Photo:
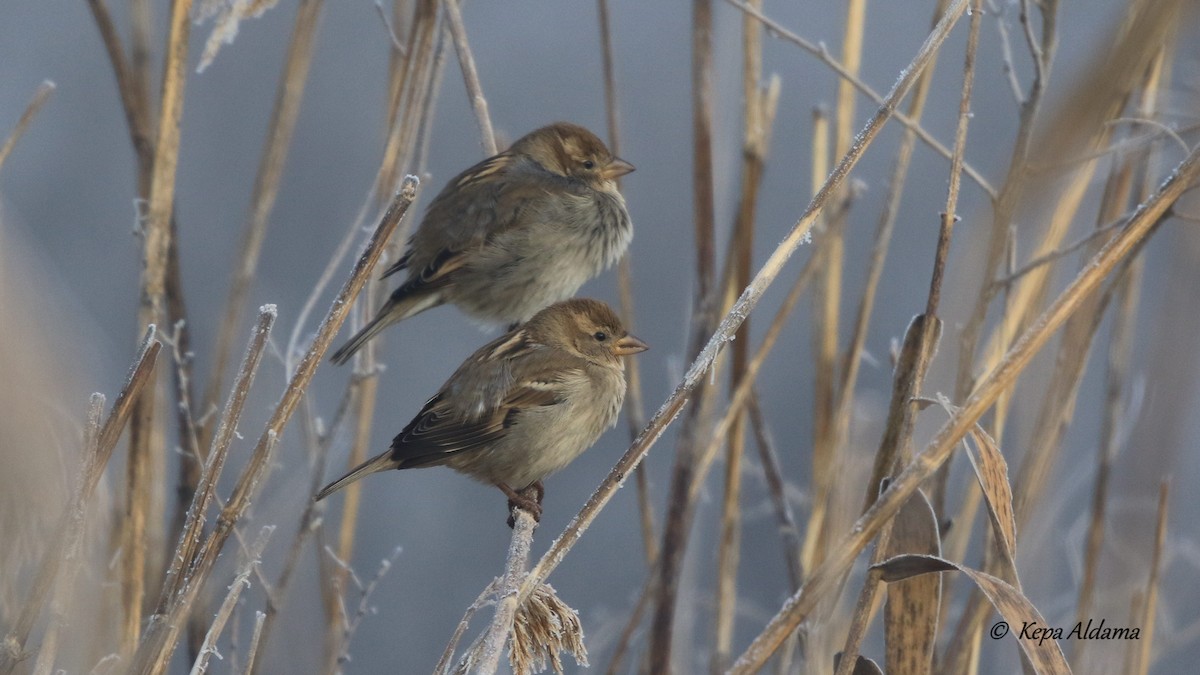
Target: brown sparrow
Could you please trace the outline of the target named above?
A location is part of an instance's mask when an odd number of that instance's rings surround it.
[[[510,500],[540,518],[541,480],[570,463],[615,423],[627,389],[622,357],[647,350],[647,345],[627,332],[615,312],[605,303],[589,299],[574,299],[555,304],[535,314],[528,322],[485,345],[468,358],[393,441],[389,449],[323,488],[314,498],[321,499],[368,474],[386,470],[446,465],[481,482],[498,486]],[[531,488],[536,492],[535,500],[522,493]]]
[[[612,154],[598,137],[581,126],[561,122],[538,129],[519,139],[507,150],[477,164],[450,181],[433,200],[401,259],[385,271],[384,278],[406,269],[407,276],[374,318],[331,357],[335,363],[343,364],[370,339],[387,326],[447,302],[484,322],[514,325],[527,320],[544,307],[573,296],[582,284],[616,262],[632,240],[632,225],[615,179],[634,170],[634,166]]]

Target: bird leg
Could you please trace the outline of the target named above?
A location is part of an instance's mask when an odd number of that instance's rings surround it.
[[[497,487],[507,496],[510,515],[507,522],[510,528],[515,527],[515,514],[511,512],[516,508],[520,508],[528,512],[534,518],[535,522],[540,522],[542,511],[540,504],[544,491],[539,481],[532,486],[526,488],[519,492],[514,490],[504,482],[497,483]],[[536,497],[532,498],[526,494],[533,486]]]

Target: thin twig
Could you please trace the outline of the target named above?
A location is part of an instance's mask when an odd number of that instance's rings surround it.
[[[32,120],[56,88],[54,82],[47,80],[40,84],[30,102],[22,114],[14,128],[0,148],[0,170],[3,165],[19,139],[23,136]]]
[[[266,616],[263,612],[259,611],[256,615],[255,625],[253,631],[250,644],[247,650],[246,657],[246,664],[243,673],[247,675],[254,672],[255,665],[257,662],[260,649],[262,632]]]
[[[1140,675],[1146,675],[1149,671],[1151,663],[1151,652],[1154,641],[1156,615],[1160,578],[1163,572],[1163,561],[1166,555],[1167,527],[1169,504],[1169,480],[1163,479],[1159,487],[1159,494],[1154,541],[1150,563],[1150,570],[1146,584],[1140,618],[1133,624],[1144,628],[1144,638],[1138,641],[1138,646],[1134,648],[1136,652],[1136,666],[1128,672]]]
[[[794,33],[747,4],[741,0],[726,0],[729,4],[753,16],[764,24],[769,30],[770,35],[794,44],[811,54],[834,71],[840,77],[850,82],[864,95],[880,106],[884,105],[885,98],[856,76],[849,72],[844,65],[833,58],[823,44],[815,44]],[[916,133],[920,140],[945,158],[950,159],[952,151],[931,135],[918,123],[905,114],[894,110],[893,115],[897,122]],[[997,197],[997,191],[982,175],[969,164],[965,164],[964,169],[968,176],[994,201]]]
[[[462,636],[468,627],[471,619],[485,605],[494,602],[497,584],[502,580],[497,578],[487,585],[476,599],[467,609],[457,625],[443,653],[433,671],[435,675],[449,675],[453,657]]]
[[[442,0],[446,13],[448,26],[452,36],[470,103],[480,130],[483,148],[486,156],[495,155],[498,151],[488,110],[488,105],[483,93],[466,33],[461,9],[457,0]]]
[[[249,587],[250,583],[249,579],[255,567],[259,566],[264,547],[276,527],[268,525],[263,527],[255,541],[245,555],[245,562],[239,569],[230,585],[225,598],[215,615],[210,625],[198,655],[189,675],[203,675],[207,670],[209,661],[216,650],[216,643],[237,604],[243,590]]]

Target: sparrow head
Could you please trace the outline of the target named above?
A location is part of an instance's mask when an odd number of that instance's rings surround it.
[[[617,366],[621,357],[639,353],[650,348],[643,341],[628,333],[617,314],[606,304],[600,301],[580,298],[557,303],[541,311],[531,319],[527,325],[534,337],[544,344],[558,347],[598,365]]]
[[[518,140],[511,148],[512,152],[526,155],[551,172],[580,181],[596,189],[616,191],[615,179],[634,170],[633,165],[615,156],[597,136],[582,126],[564,122],[559,122],[536,130]]]

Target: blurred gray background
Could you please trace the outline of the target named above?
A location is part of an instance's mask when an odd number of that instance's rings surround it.
[[[78,0],[8,0],[0,6],[0,136],[9,133],[39,82],[53,79],[58,88],[0,173],[0,222],[11,237],[24,241],[52,280],[29,289],[73,346],[60,356],[78,375],[73,397],[54,404],[82,415],[90,391],[114,393],[134,351],[141,241],[135,238],[134,160],[110,67],[86,4]],[[638,167],[623,185],[637,233],[631,249],[637,306],[635,332],[653,348],[639,357],[649,412],[667,396],[683,370],[693,290],[689,4],[614,1],[611,5],[622,126],[621,155]],[[1200,612],[1196,511],[1190,488],[1200,482],[1195,350],[1177,339],[1196,336],[1197,225],[1175,220],[1150,245],[1135,369],[1142,405],[1121,458],[1107,574],[1141,580],[1159,475],[1173,476],[1172,548],[1160,608],[1159,672],[1174,672],[1200,655],[1194,619]],[[368,192],[382,149],[389,39],[372,3],[326,2],[305,98],[246,316],[263,302],[279,305],[275,341],[282,346],[310,289]],[[366,481],[354,569],[367,578],[397,546],[403,550],[370,601],[375,608],[356,633],[347,672],[429,672],[464,609],[501,569],[509,537],[501,494],[441,469],[374,476]],[[183,271],[200,383],[205,380],[296,3],[285,2],[248,23],[202,75],[193,72],[208,26],[194,27],[176,194]],[[466,23],[496,130],[510,140],[546,122],[570,119],[606,136],[596,6],[589,2],[484,2],[466,3]],[[856,456],[872,456],[890,387],[889,345],[923,307],[949,164],[919,144],[869,337],[852,438]],[[812,109],[834,103],[835,74],[792,45],[767,37],[764,73],[782,76],[782,93],[759,209],[756,268],[794,222],[808,202]],[[550,581],[582,616],[594,665],[603,665],[645,576],[634,491],[627,487],[608,507]],[[1097,397],[1086,395],[1066,440],[1078,461],[1060,469],[1045,517],[1023,534],[1020,560],[1029,593],[1053,624],[1071,619],[1098,431]],[[489,338],[455,309],[434,310],[388,331],[372,444],[380,450],[465,356]],[[801,518],[805,513],[812,407],[809,307],[806,299],[768,362],[760,390]],[[1018,112],[1003,71],[996,21],[1008,22],[1023,84],[1031,76],[1013,7],[1002,1],[1004,14],[984,16],[967,159],[998,186],[1007,164]],[[755,457],[747,465],[737,648],[743,648],[787,595],[778,535]],[[716,213],[722,250],[734,216],[741,160],[740,12],[716,1]],[[720,480],[710,479],[686,566],[679,630],[679,673],[706,665]],[[862,79],[885,92],[928,32],[933,2],[869,2]],[[442,85],[422,206],[447,179],[483,156],[456,61],[449,59]],[[899,132],[892,123],[853,175],[867,187],[849,217],[844,303],[856,306]],[[318,655],[320,615],[312,551],[305,554],[268,656],[275,672],[308,672]],[[628,444],[623,422],[573,465],[547,482],[546,512],[534,544],[536,556],[564,526]],[[280,448],[253,522],[279,524],[267,556],[269,579],[291,539],[311,481],[294,428]],[[1063,2],[1050,102],[1060,101],[1074,72],[1107,43],[1123,2]],[[975,275],[957,275],[988,218],[986,198],[965,180],[948,284],[947,329],[952,332],[976,290]],[[964,19],[943,50],[924,126],[948,145],[952,141],[966,32]],[[766,13],[806,37],[840,51],[843,2],[767,3]],[[1195,123],[1198,42],[1185,33],[1166,108],[1182,124]],[[284,385],[282,364],[267,360],[241,433],[252,440]],[[668,432],[646,460],[660,524],[675,436]],[[325,364],[313,387],[315,408],[328,420],[350,372]],[[802,248],[752,318],[755,343],[809,251]],[[1017,668],[1013,643],[988,644],[983,659],[1002,673]],[[952,393],[954,349],[946,349],[929,389]],[[582,293],[616,303],[616,274],[611,271],[587,285]],[[1040,390],[1015,400],[1016,418],[1031,422]],[[243,634],[263,597],[252,589],[244,606]],[[1099,392],[1103,376],[1094,356],[1084,391]],[[919,441],[943,419],[931,409],[921,423]],[[348,447],[335,442],[329,475],[342,466]],[[1008,435],[1016,457],[1029,423]],[[250,442],[241,441],[227,475],[241,465]],[[112,2],[119,26],[127,26],[124,3]],[[860,97],[859,124],[875,109]],[[1108,623],[1124,621],[1128,608],[1115,607]],[[167,8],[154,3],[161,36]],[[1182,155],[1172,146],[1164,161],[1174,164]]]

